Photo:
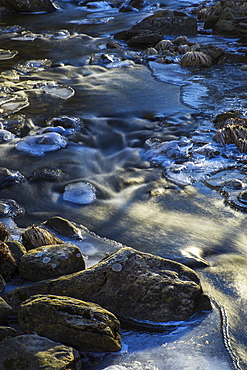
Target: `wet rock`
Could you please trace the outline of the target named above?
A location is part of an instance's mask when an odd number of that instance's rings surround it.
[[[1,355],[0,360],[0,368],[4,370],[8,370],[9,368],[31,370],[36,369],[65,370],[63,369],[80,370],[82,367],[79,352],[72,348],[53,341],[47,338],[32,334],[27,334],[25,335],[20,335],[12,338],[4,339],[0,344],[0,351]]]
[[[13,314],[13,311],[11,306],[6,303],[4,299],[0,297],[0,324],[5,323],[7,318],[12,314]]]
[[[53,126],[55,127],[60,126],[64,128],[77,128],[81,126],[82,126],[83,123],[81,119],[77,117],[72,117],[65,115],[60,115],[62,116],[53,117],[46,120],[46,125],[49,126]]]
[[[15,337],[21,334],[21,333],[14,329],[14,328],[7,326],[0,326],[0,342],[4,340],[5,339]]]
[[[56,10],[57,8],[54,3],[50,0],[2,0],[0,5],[5,7],[11,11],[22,12],[51,12]]]
[[[166,321],[172,321],[185,320],[199,310],[209,310],[211,306],[208,297],[203,293],[198,276],[194,271],[181,264],[155,256],[137,251],[131,248],[123,247],[87,270],[64,277],[36,283],[15,289],[5,294],[4,299],[16,310],[22,301],[35,294],[61,294],[72,297],[97,303],[112,312],[117,316],[128,318],[129,317],[139,320]]]
[[[18,53],[18,51],[12,50],[10,50],[0,49],[0,60],[6,60],[11,59],[17,55]]]
[[[163,39],[162,35],[175,35],[179,34],[188,35],[197,35],[197,23],[196,18],[191,16],[187,16],[185,13],[168,10],[167,9],[156,12],[152,15],[147,17],[135,25],[129,30],[116,33],[114,37],[117,39],[127,40],[128,45],[140,45],[153,46]]]
[[[0,292],[1,294],[4,290],[6,285],[6,283],[1,274],[0,275]]]
[[[189,51],[191,52],[186,52],[182,57],[180,61],[180,65],[183,67],[193,67],[197,66],[204,67],[210,67],[212,63],[212,59],[206,54],[200,51]]]
[[[18,217],[24,214],[25,210],[15,201],[12,199],[1,199],[0,202],[0,217]]]
[[[3,189],[8,187],[11,186],[19,184],[25,180],[24,176],[18,171],[10,170],[6,168],[2,167],[0,167],[0,189]]]
[[[217,142],[223,144],[223,145],[230,144],[235,144],[240,152],[242,153],[247,152],[247,139],[246,141],[247,133],[247,120],[246,118],[242,118],[238,117],[240,118],[227,118],[222,125],[222,127],[216,132],[215,137],[214,137]]]
[[[63,235],[74,238],[79,238],[80,236],[80,231],[73,223],[68,220],[58,216],[54,216],[56,217],[53,217],[44,222],[44,225],[57,231]]]
[[[61,244],[63,243],[63,241],[47,230],[43,228],[39,227],[35,227],[34,225],[32,226],[27,228],[22,234],[22,242],[26,249],[28,250],[46,245]]]
[[[236,1],[228,0],[223,2],[219,1],[209,7],[204,8],[204,15],[205,19],[204,28],[207,29],[212,29],[213,34],[229,36],[243,36],[247,34],[247,28],[246,23],[247,9],[245,0]]]
[[[30,118],[28,118],[24,115],[16,114],[17,115],[12,115],[3,119],[1,121],[5,129],[11,132],[12,134],[17,135],[22,137],[27,135],[28,134],[30,130],[34,128],[34,126]]]
[[[33,177],[32,175],[29,179],[31,181],[46,181],[53,182],[60,181],[64,178],[64,174],[61,170],[57,169],[54,169],[44,168],[39,170],[38,170],[33,173]]]
[[[9,281],[11,278],[17,267],[16,261],[15,260],[8,246],[4,242],[0,242],[0,273],[5,281]]]
[[[6,242],[10,234],[6,227],[3,223],[0,222],[0,241]]]
[[[117,351],[121,349],[120,323],[112,313],[95,304],[68,297],[51,295],[35,295],[22,304],[18,312],[18,318],[21,328],[26,332],[35,332],[50,339],[64,343],[82,351],[92,351],[96,352]]]
[[[22,257],[18,266],[19,271],[22,278],[33,281],[38,281],[56,277],[69,274],[80,271],[85,269],[85,262],[80,250],[77,246],[68,244],[61,244],[57,245],[49,245],[33,249],[32,249]]]
[[[10,250],[12,255],[14,258],[17,264],[18,265],[22,256],[27,253],[27,251],[23,244],[17,241],[7,241],[6,243]]]

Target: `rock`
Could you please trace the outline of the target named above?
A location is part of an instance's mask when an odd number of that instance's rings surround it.
[[[49,295],[36,295],[23,303],[18,312],[18,318],[20,326],[25,333],[35,332],[40,335],[73,347],[82,351],[100,352],[111,351],[117,351],[121,349],[120,323],[112,313],[95,304],[68,297]]]
[[[85,262],[80,250],[77,246],[63,243],[64,244],[53,245],[49,245],[33,249],[28,252],[22,257],[18,266],[19,271],[22,278],[33,281],[38,281],[56,277],[69,274],[80,271],[85,269]]]
[[[4,291],[6,284],[6,283],[1,274],[0,275],[0,293]]]
[[[61,244],[64,242],[63,241],[47,230],[43,228],[39,227],[35,227],[34,225],[32,226],[27,228],[22,234],[22,242],[23,244],[26,248],[28,250],[42,246],[49,245],[57,244]]]
[[[10,250],[12,255],[14,258],[17,264],[18,265],[22,256],[27,253],[27,251],[26,249],[20,242],[16,241],[7,241],[6,243]]]
[[[13,313],[12,307],[6,303],[4,299],[0,297],[0,322],[1,324],[5,322],[6,322],[7,317]]]
[[[180,61],[180,65],[183,67],[187,66],[188,67],[193,67],[197,66],[204,67],[210,67],[212,63],[212,59],[206,54],[204,52],[198,51],[188,51],[190,52],[186,52],[182,57]]]
[[[0,189],[4,189],[10,186],[16,185],[24,181],[24,176],[18,171],[13,171],[3,167],[0,167]]]
[[[114,37],[117,39],[127,40],[128,45],[132,46],[136,45],[153,46],[163,39],[163,35],[176,35],[180,34],[187,35],[197,35],[197,21],[195,17],[186,15],[185,13],[173,11],[168,9],[165,10],[161,10],[157,12],[152,15],[145,18],[128,30],[116,33]]]
[[[54,169],[44,168],[36,171],[34,171],[33,176],[32,175],[29,179],[29,181],[44,181],[55,182],[60,181],[64,178],[64,174],[61,170],[57,169]]]
[[[219,143],[224,144],[222,145],[231,144],[235,144],[240,152],[242,153],[247,152],[247,139],[246,141],[247,133],[247,120],[246,118],[242,118],[238,117],[240,118],[227,118],[221,126],[221,127],[216,133],[214,139]]]
[[[5,242],[8,238],[10,234],[6,227],[3,223],[0,222],[0,241],[1,241]]]
[[[56,10],[57,8],[54,3],[50,0],[1,0],[1,6],[5,7],[11,11],[22,12],[51,12]]]
[[[156,322],[185,320],[198,311],[211,309],[209,298],[203,293],[198,276],[193,270],[181,264],[149,254],[140,252],[128,247],[123,247],[87,270],[59,278],[36,283],[18,288],[6,293],[3,297],[16,311],[22,302],[34,294],[51,294],[64,295],[96,303],[112,312],[118,317],[133,318],[139,320],[151,320]]]
[[[7,326],[0,326],[0,342],[5,339],[8,338],[10,338],[20,335],[20,332],[19,332],[11,327]],[[1,364],[1,359],[0,362]]]
[[[12,338],[4,339],[0,344],[0,351],[1,355],[0,360],[0,368],[3,370],[15,369],[32,370],[36,369],[63,370],[67,369],[74,370],[81,370],[82,368],[79,352],[74,349],[40,336],[32,334],[25,335],[20,335]]]
[[[55,230],[63,235],[74,238],[78,238],[81,231],[68,220],[61,217],[56,216],[54,217],[53,217],[44,222],[44,225]],[[85,229],[85,230],[89,231],[86,229]]]
[[[8,245],[3,242],[0,241],[0,273],[5,281],[9,281],[11,278],[17,267],[16,261],[15,260],[8,246]]]
[[[0,200],[0,217],[17,217],[22,216],[25,212],[24,208],[21,207],[15,200],[11,199],[4,199]]]

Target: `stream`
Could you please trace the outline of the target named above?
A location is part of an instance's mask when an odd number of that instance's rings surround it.
[[[214,140],[216,130],[213,120],[220,113],[236,109],[246,116],[246,69],[242,63],[218,63],[209,68],[183,68],[177,63],[161,64],[150,58],[143,58],[143,50],[128,47],[122,40],[120,48],[108,48],[107,43],[115,33],[128,28],[142,19],[160,9],[183,10],[194,5],[193,1],[163,0],[159,3],[149,0],[140,11],[123,12],[105,1],[95,2],[93,7],[72,1],[58,1],[59,10],[49,14],[17,14],[1,18],[0,31],[1,48],[15,53],[8,59],[0,57],[0,166],[9,169],[16,178],[14,185],[0,188],[0,204],[1,220],[16,232],[33,224],[38,225],[53,216],[60,216],[89,229],[91,233],[79,245],[89,267],[121,244],[186,264],[199,274],[204,291],[212,298],[213,308],[211,312],[198,314],[185,322],[167,323],[161,332],[126,329],[122,329],[123,349],[117,354],[92,354],[91,369],[129,370],[214,370],[247,369],[247,330],[246,325],[247,267],[247,201],[242,193],[247,187],[247,154],[239,152],[234,145],[223,146]],[[247,46],[235,38],[205,34],[189,37],[192,42],[211,43],[233,54],[246,54]],[[227,185],[227,180],[238,179],[241,183],[241,190]],[[16,133],[8,134],[8,125],[16,125]],[[32,143],[32,135],[38,135],[39,139]],[[52,181],[47,181],[47,173],[54,177]]]

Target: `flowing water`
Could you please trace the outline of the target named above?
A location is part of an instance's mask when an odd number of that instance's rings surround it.
[[[198,369],[247,369],[246,305],[247,279],[246,201],[243,193],[247,185],[246,154],[240,154],[233,145],[223,146],[214,142],[215,128],[212,121],[217,114],[229,110],[239,110],[246,115],[246,70],[241,63],[222,63],[206,69],[182,68],[177,64],[160,64],[143,58],[141,50],[128,48],[123,42],[121,49],[108,49],[106,44],[115,32],[126,29],[161,7],[180,10],[194,3],[173,0],[161,3],[147,2],[141,11],[125,13],[105,2],[98,2],[96,8],[68,1],[61,1],[59,10],[51,14],[22,14],[1,18],[0,32],[1,48],[12,51],[11,59],[1,59],[0,112],[4,130],[0,132],[0,166],[15,172],[16,184],[0,190],[1,208],[6,224],[12,214],[19,228],[40,223],[57,214],[91,230],[78,244],[90,265],[121,244],[185,263],[195,269],[200,276],[204,290],[212,296],[213,312],[199,314],[187,322],[169,323],[158,332],[123,330],[123,349],[120,353],[94,356],[92,362],[94,369],[141,369],[159,370]],[[243,55],[247,48],[238,39],[207,35],[199,35],[190,39],[199,43],[213,43],[233,54]],[[11,135],[7,130],[10,121],[19,122],[22,118],[26,123],[24,130]],[[48,181],[40,174],[41,170],[57,175],[56,181]],[[226,181],[234,179],[241,181],[241,190],[226,185]],[[65,121],[71,123],[66,127],[57,127]],[[101,54],[109,54],[103,60]]]

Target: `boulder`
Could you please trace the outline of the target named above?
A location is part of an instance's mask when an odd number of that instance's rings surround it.
[[[29,333],[34,332],[40,335],[73,347],[83,351],[97,352],[116,351],[121,350],[120,323],[112,313],[95,304],[68,297],[51,295],[35,295],[23,303],[19,309],[18,316],[20,326],[24,332]]]
[[[167,9],[156,12],[152,15],[145,18],[136,24],[128,30],[117,33],[113,36],[117,39],[127,40],[128,45],[138,45],[153,46],[160,41],[163,37],[163,35],[197,35],[197,21],[195,17],[186,15],[185,13],[168,10]]]
[[[8,316],[12,314],[12,307],[6,303],[4,299],[0,297],[0,324],[4,323],[8,317]]]
[[[8,245],[1,241],[0,242],[0,273],[5,281],[9,281],[11,278],[17,267],[16,261],[15,260],[8,246]]]
[[[191,269],[179,263],[149,254],[138,251],[128,247],[123,247],[87,270],[55,279],[48,280],[17,288],[5,294],[4,299],[16,310],[24,300],[35,294],[51,294],[64,295],[96,303],[112,312],[118,317],[131,318],[139,320],[151,320],[156,322],[185,320],[198,311],[211,309],[210,300],[203,292],[198,275]]]
[[[0,342],[6,338],[11,338],[19,335],[22,334],[13,328],[8,326],[7,326],[0,326]]]
[[[22,256],[27,253],[27,251],[25,247],[20,242],[16,241],[7,241],[6,244],[9,248],[11,252],[11,253],[15,260],[18,266],[18,264]]]
[[[21,277],[27,280],[38,281],[69,274],[80,271],[85,269],[85,261],[82,255],[80,250],[78,246],[62,243],[64,244],[53,245],[49,245],[29,250],[25,255],[23,255],[18,266],[19,272]]]
[[[13,338],[4,339],[0,344],[0,369],[3,370],[16,369],[21,370],[46,369],[63,370],[67,369],[74,370],[81,370],[82,368],[79,352],[74,349],[40,336],[32,334],[14,336]]]
[[[41,227],[37,227],[33,226],[27,228],[22,234],[22,242],[26,249],[28,250],[42,246],[56,244],[62,244],[63,242],[62,240],[58,238],[52,233],[45,229]]]

